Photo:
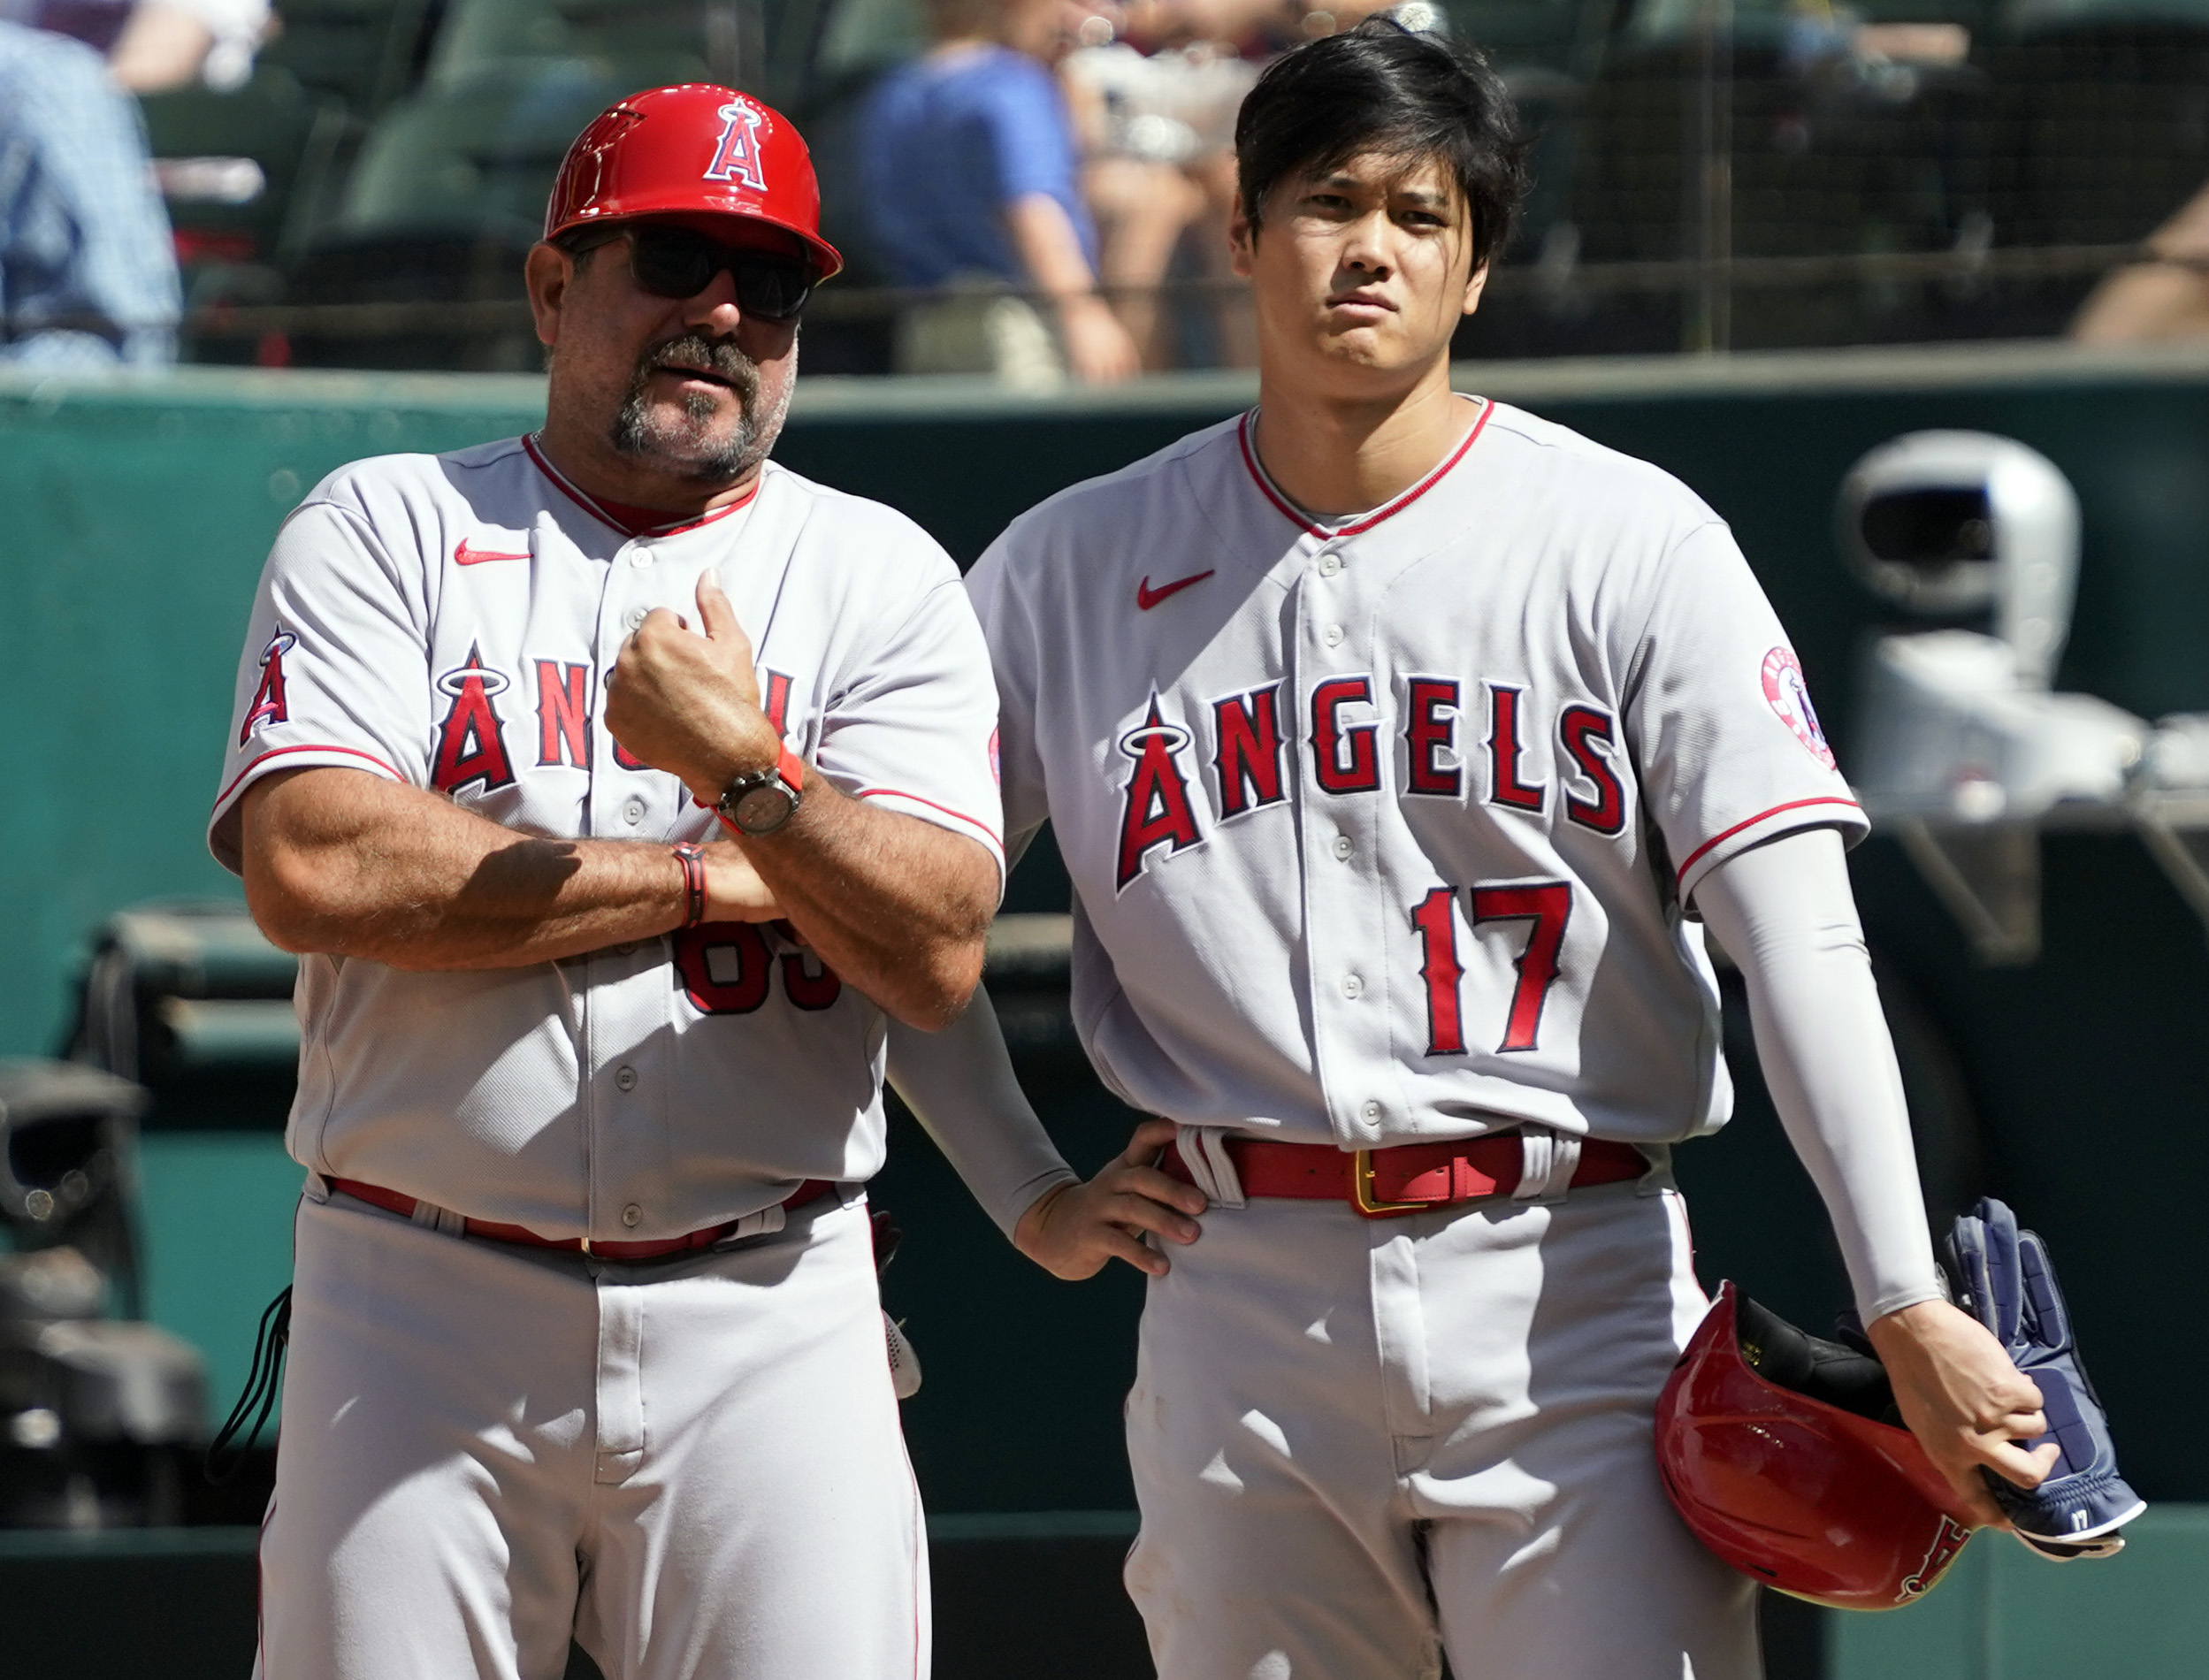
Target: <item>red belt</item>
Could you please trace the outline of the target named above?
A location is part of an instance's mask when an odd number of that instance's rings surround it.
[[[711,1246],[734,1233],[741,1220],[734,1220],[670,1239],[629,1241],[605,1241],[591,1239],[549,1239],[518,1226],[468,1218],[463,1221],[463,1232],[470,1237],[537,1249],[587,1254],[595,1257],[620,1261],[647,1260]],[[411,1219],[420,1204],[416,1198],[362,1181],[333,1177],[328,1181],[332,1188],[380,1209]],[[833,1181],[806,1180],[780,1204],[786,1210],[796,1210],[837,1188]]]
[[[1331,1146],[1233,1137],[1224,1140],[1248,1196],[1347,1201],[1369,1218],[1397,1217],[1493,1196],[1508,1195],[1519,1186],[1524,1159],[1521,1137],[1514,1132],[1468,1139],[1407,1144],[1349,1153]],[[1571,1183],[1574,1187],[1640,1179],[1649,1168],[1649,1160],[1631,1144],[1586,1138]],[[1174,1144],[1168,1144],[1159,1163],[1162,1171],[1186,1182],[1196,1181]]]

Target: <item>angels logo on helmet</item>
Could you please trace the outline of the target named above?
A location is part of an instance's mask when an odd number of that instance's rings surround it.
[[[1944,1514],[1940,1526],[1918,1569],[1899,1584],[1896,1603],[1899,1605],[1922,1594],[1936,1584],[1970,1538],[1969,1530]]]
[[[739,98],[722,107],[719,113],[723,124],[713,160],[700,179],[709,181],[738,182],[762,194],[768,187],[760,163],[758,134],[767,119],[766,111]]]

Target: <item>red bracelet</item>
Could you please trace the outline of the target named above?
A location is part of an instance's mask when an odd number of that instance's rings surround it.
[[[681,927],[687,928],[698,926],[705,920],[707,904],[706,873],[702,847],[693,842],[674,844],[672,851],[683,871],[686,913]]]

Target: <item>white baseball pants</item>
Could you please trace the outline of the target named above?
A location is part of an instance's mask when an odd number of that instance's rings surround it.
[[[1454,1680],[1753,1680],[1760,1673],[1753,1585],[1701,1547],[1669,1507],[1652,1457],[1652,1405],[1704,1307],[1678,1192],[1594,1186],[1552,1205],[1509,1203],[1368,1222],[1344,1203],[1265,1199],[1208,1213],[1196,1244],[1171,1249],[1172,1272],[1150,1282],[1127,1424],[1142,1526],[1126,1570],[1162,1680],[1433,1680],[1446,1650]]]
[[[925,1528],[891,1392],[866,1205],[827,1200],[739,1249],[656,1266],[601,1266],[444,1234],[346,1200],[302,1203],[277,1483],[262,1543],[262,1680],[560,1680],[572,1634],[612,1680],[919,1680],[929,1672]]]

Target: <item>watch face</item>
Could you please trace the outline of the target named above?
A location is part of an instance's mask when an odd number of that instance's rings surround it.
[[[778,780],[767,785],[748,790],[735,803],[731,815],[738,829],[747,834],[768,834],[785,824],[795,811],[796,800]]]

